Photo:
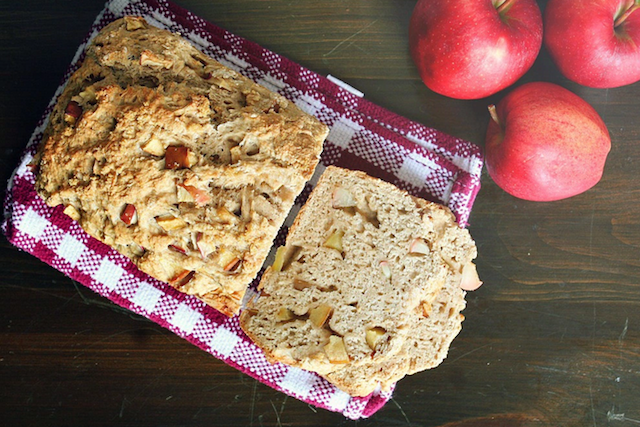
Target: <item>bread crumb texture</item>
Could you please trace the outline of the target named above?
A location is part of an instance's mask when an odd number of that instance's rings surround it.
[[[72,75],[53,110],[38,156],[40,163],[35,189],[50,206],[65,205],[65,211],[88,233],[130,258],[142,271],[200,299],[229,316],[238,312],[246,289],[260,269],[278,231],[295,200],[316,167],[328,129],[315,118],[301,111],[293,104],[201,53],[179,35],[150,26],[143,18],[125,17],[106,26],[88,47],[81,67]]]
[[[259,285],[260,295],[249,302],[240,319],[242,328],[262,348],[269,359],[317,372],[342,389],[357,397],[367,395],[379,385],[386,389],[403,376],[436,366],[445,358],[449,345],[461,328],[465,292],[459,287],[463,268],[477,256],[476,247],[468,232],[457,225],[453,215],[446,207],[414,197],[391,184],[361,173],[330,166],[323,174],[291,228],[284,247],[278,249],[273,265],[268,267]]]

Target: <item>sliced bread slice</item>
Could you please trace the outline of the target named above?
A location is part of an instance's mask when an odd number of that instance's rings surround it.
[[[248,303],[240,318],[241,327],[272,361],[278,361],[327,375],[340,369],[362,367],[385,362],[404,352],[420,321],[416,313],[427,316],[431,313],[434,301],[460,261],[475,257],[475,247],[467,231],[460,228],[447,208],[412,196],[391,184],[359,172],[329,166],[320,178],[315,188],[290,229],[285,246],[279,249],[272,266],[268,267],[259,285],[260,295]]]

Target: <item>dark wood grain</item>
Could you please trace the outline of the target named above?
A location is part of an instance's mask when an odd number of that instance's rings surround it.
[[[581,87],[562,78],[544,49],[530,72],[519,82],[542,80],[558,83],[579,94],[596,108],[610,129],[613,145],[602,181],[591,191],[567,200],[550,203],[528,203],[505,194],[485,174],[469,227],[479,247],[478,270],[486,285],[469,296],[464,329],[454,343],[447,360],[439,368],[406,378],[398,384],[393,400],[368,421],[352,422],[335,413],[312,408],[254,381],[149,321],[117,307],[0,239],[0,284],[0,424],[50,426],[125,425],[129,426],[190,425],[400,425],[458,427],[601,426],[631,426],[640,424],[640,108],[640,83],[618,89],[598,90]],[[432,93],[421,83],[408,55],[407,26],[415,1],[356,0],[307,2],[178,0],[178,4],[216,24],[286,56],[319,73],[335,75],[364,92],[367,99],[411,119],[481,145],[489,118],[485,106],[502,98],[504,92],[479,101],[458,101]],[[0,172],[5,182],[84,35],[103,6],[103,1],[25,1],[0,3]]]

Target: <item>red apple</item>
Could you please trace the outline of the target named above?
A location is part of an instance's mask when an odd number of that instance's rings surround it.
[[[419,0],[415,7],[410,21],[409,36],[411,54],[424,82],[431,90],[449,97],[463,99],[476,99],[489,96],[513,84],[532,66],[539,52],[542,42],[542,15],[535,0],[480,0],[470,1],[448,0]]]
[[[542,82],[533,82],[518,87],[501,100],[496,107],[490,106],[492,114],[486,136],[486,161],[488,172],[497,185],[515,197],[535,201],[552,201],[567,198],[584,192],[600,181],[611,144],[607,128],[597,112],[585,101],[566,89],[554,84]]]
[[[582,85],[597,88],[609,88],[623,86],[640,80],[640,9],[640,2],[631,0],[550,0],[545,9],[545,28],[544,43],[562,74],[569,79]]]

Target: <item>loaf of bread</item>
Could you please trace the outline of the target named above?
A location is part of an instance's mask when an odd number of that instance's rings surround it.
[[[327,127],[283,98],[208,57],[178,35],[152,26],[140,17],[125,17],[106,26],[88,47],[81,67],[71,76],[52,113],[40,148],[36,189],[49,206],[60,206],[90,234],[130,258],[143,272],[199,298],[229,316],[238,313],[247,286],[256,277],[283,222],[318,163]]]
[[[451,341],[460,330],[464,305],[464,292],[460,286],[464,269],[476,255],[475,245],[467,230],[460,228],[447,208],[412,196],[391,184],[357,171],[328,166],[291,227],[284,247],[278,249],[273,265],[266,269],[259,286],[259,295],[249,301],[240,318],[241,327],[254,342],[263,349],[269,360],[281,362],[319,373],[339,387],[354,395],[367,394],[380,383],[386,387],[406,374],[434,366],[442,361]]]

